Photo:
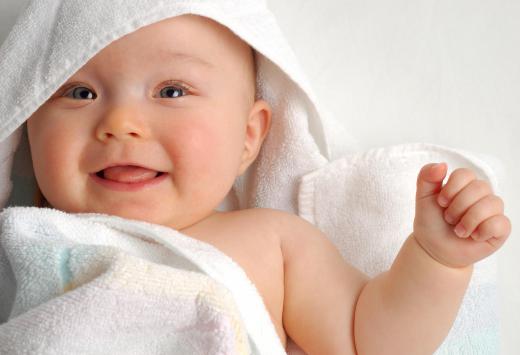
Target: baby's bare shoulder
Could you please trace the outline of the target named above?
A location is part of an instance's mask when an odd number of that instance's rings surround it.
[[[221,226],[226,227],[230,227],[238,231],[257,231],[264,235],[276,235],[279,228],[283,227],[285,221],[292,216],[288,213],[278,210],[266,208],[252,208],[246,209],[220,213],[218,217]]]
[[[279,239],[281,246],[287,249],[299,244],[300,248],[309,243],[315,243],[317,239],[325,243],[330,243],[327,237],[315,226],[297,215],[280,210],[265,208],[255,208],[240,211],[244,222],[257,226],[263,226],[269,229],[271,234],[276,235]]]
[[[308,225],[313,226],[306,221],[302,218],[294,214],[281,210],[274,209],[268,208],[249,208],[251,209],[246,209],[235,211],[240,218],[242,220],[247,223],[258,223],[261,221],[267,223],[272,226],[276,229],[281,229],[288,228],[295,225]]]
[[[279,210],[267,208],[251,208],[245,209],[219,213],[216,219],[226,225],[232,225],[236,227],[245,227],[249,228],[253,227],[262,229],[267,231],[273,232],[285,227],[293,223],[300,219],[299,217],[287,212]]]
[[[280,210],[267,208],[251,208],[237,211],[237,219],[235,223],[241,224],[245,227],[252,228],[262,231],[263,234],[275,237],[279,240],[280,244],[285,243],[289,243],[291,239],[296,238],[303,233],[307,235],[311,235],[325,237],[320,230],[304,219],[295,214]]]

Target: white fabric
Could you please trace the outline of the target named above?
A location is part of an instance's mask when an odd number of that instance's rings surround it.
[[[186,13],[194,13],[209,17],[227,26],[256,50],[258,66],[257,85],[259,96],[269,101],[273,109],[273,124],[259,157],[244,176],[239,178],[221,209],[232,209],[254,207],[269,207],[300,214],[315,223],[331,237],[347,260],[370,274],[383,270],[394,256],[412,222],[410,201],[414,196],[415,181],[409,179],[418,173],[419,161],[429,162],[431,149],[426,146],[413,148],[417,153],[426,152],[412,165],[401,164],[411,157],[406,149],[384,148],[374,155],[355,152],[355,141],[316,105],[314,97],[293,53],[288,46],[271,13],[267,10],[262,0],[170,0],[115,1],[94,0],[87,2],[56,0],[33,0],[29,5],[0,49],[0,151],[2,159],[0,187],[0,202],[5,201],[10,187],[8,179],[11,161],[9,156],[17,146],[15,131],[52,93],[99,51],[114,40],[141,27],[166,18]],[[445,342],[438,353],[487,354],[496,352],[498,324],[496,318],[489,318],[488,337],[483,339],[472,333],[458,343]],[[480,302],[463,304],[457,322],[465,329],[472,330],[478,317],[487,318],[489,311],[497,311],[492,292],[485,293],[470,287],[469,293]],[[454,159],[452,169],[471,161],[472,166],[486,172],[484,177],[494,181],[491,173],[480,160]],[[391,180],[384,179],[389,164],[395,166],[396,178]],[[438,149],[437,161],[451,158],[449,150]],[[483,284],[491,279],[479,279],[484,273],[475,274],[472,285]],[[493,263],[483,265],[492,275]],[[396,198],[405,205],[395,209]],[[396,184],[399,174],[403,174],[402,184]],[[30,157],[21,155],[20,160],[30,161]],[[372,218],[378,215],[385,223]],[[367,233],[359,240],[360,231]],[[371,268],[368,261],[375,262]],[[329,215],[337,218],[323,218]],[[459,346],[463,341],[464,349]]]
[[[345,260],[372,277],[390,268],[404,241],[412,233],[415,208],[415,194],[417,174],[421,167],[430,162],[448,162],[450,175],[454,167],[465,167],[473,169],[479,178],[488,181],[496,193],[499,187],[490,167],[479,158],[469,153],[440,146],[425,144],[409,144],[371,150],[363,153],[351,154],[307,175],[302,179],[299,195],[299,214],[324,232],[340,251]],[[458,316],[443,345],[435,354],[493,354],[498,352],[498,330],[497,259],[495,254],[475,264],[473,277],[467,290]],[[349,201],[343,204],[330,201]]]
[[[284,350],[259,293],[241,268],[222,252],[208,244],[186,236],[170,228],[138,221],[129,221],[119,217],[96,214],[69,214],[53,209],[29,207],[11,207],[0,213],[0,324],[0,353],[5,354],[92,354],[96,353],[119,354],[171,353],[200,355],[225,354],[285,354]]]
[[[11,177],[10,179],[11,170],[16,149],[19,143],[22,130],[20,128],[4,140],[5,141],[0,142],[0,208],[6,205],[12,186]]]

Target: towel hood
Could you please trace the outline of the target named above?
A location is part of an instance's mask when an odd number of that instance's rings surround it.
[[[231,192],[220,207],[226,210],[251,207],[269,207],[295,212],[298,180],[302,175],[322,166],[331,159],[342,154],[356,144],[336,123],[318,108],[315,97],[294,53],[290,48],[264,0],[239,0],[159,1],[155,0],[123,1],[94,0],[87,2],[59,0],[33,0],[25,8],[0,50],[0,165],[0,207],[5,205],[12,187],[11,170],[14,162],[14,181],[25,185],[36,184],[30,179],[32,170],[26,136],[24,132],[24,122],[65,82],[90,59],[112,42],[140,28],[168,18],[186,14],[195,14],[210,18],[227,27],[254,49],[257,62],[257,95],[269,102],[273,110],[272,127],[258,157],[245,174],[238,178]]]

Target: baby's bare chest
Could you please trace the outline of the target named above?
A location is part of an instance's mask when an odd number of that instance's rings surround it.
[[[203,230],[192,231],[191,235],[214,246],[234,260],[245,272],[248,277],[254,284],[261,296],[283,345],[286,346],[286,337],[282,323],[282,317],[284,293],[284,287],[283,256],[281,251],[279,238],[274,234],[263,228],[243,228],[239,225],[231,227],[226,225],[221,228],[211,228],[212,232],[208,233]]]

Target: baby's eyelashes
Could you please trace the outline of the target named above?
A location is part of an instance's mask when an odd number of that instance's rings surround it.
[[[174,98],[184,96],[186,96],[187,93],[186,93],[184,88],[180,88],[172,86],[170,86],[163,88],[160,92],[161,98]]]
[[[83,86],[72,86],[64,90],[64,94],[61,96],[77,100],[93,100],[97,98],[97,94],[92,90],[87,87]],[[158,98],[176,98],[185,96],[190,93],[190,88],[181,84],[176,82],[175,85],[171,85],[165,86],[159,91]]]
[[[67,91],[65,95],[63,96],[75,99],[85,100],[93,100],[97,98],[97,95],[91,90],[85,87],[76,87],[72,89],[74,90]],[[72,94],[72,96],[69,95]]]
[[[191,88],[183,84],[176,81],[169,81],[165,83],[168,86],[165,86],[160,90],[159,95],[160,98],[175,98],[185,96],[191,93]]]

